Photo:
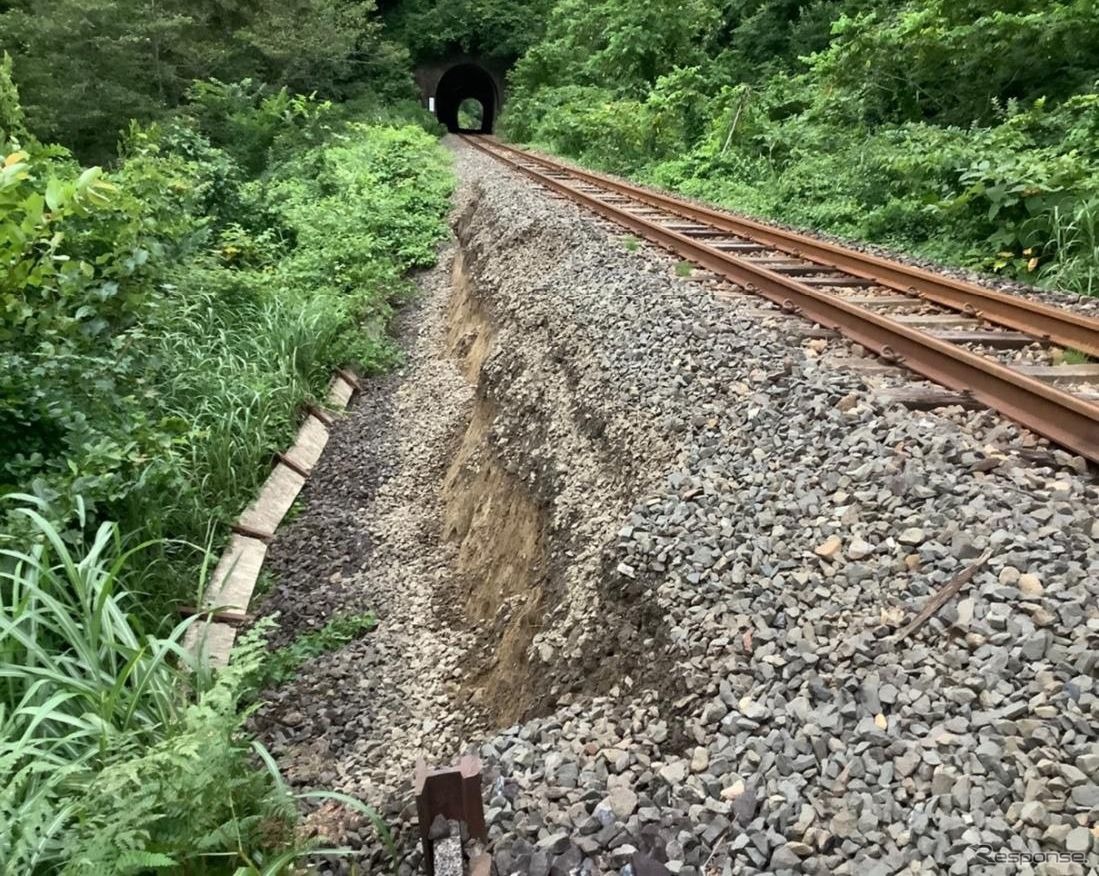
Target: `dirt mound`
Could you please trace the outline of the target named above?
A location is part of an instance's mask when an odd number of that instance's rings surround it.
[[[665,660],[659,614],[635,598],[640,588],[622,589],[622,579],[604,548],[615,541],[615,525],[636,498],[637,478],[606,429],[605,415],[574,395],[581,350],[562,350],[551,324],[543,322],[534,333],[507,308],[494,307],[490,254],[483,244],[494,217],[479,216],[474,199],[457,222],[459,250],[453,264],[447,343],[464,374],[477,386],[470,423],[459,441],[442,486],[445,509],[442,536],[458,545],[454,584],[438,593],[437,609],[458,615],[480,644],[466,659],[471,668],[463,689],[492,725],[502,727],[551,709],[565,696],[602,694],[625,679],[658,687],[674,698],[682,686]]]

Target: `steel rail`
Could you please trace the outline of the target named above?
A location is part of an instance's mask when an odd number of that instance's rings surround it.
[[[1099,464],[1099,406],[1027,376],[993,360],[816,289],[793,278],[725,252],[652,221],[613,206],[524,164],[497,148],[498,144],[487,145],[477,138],[465,137],[465,141],[545,186],[572,199],[608,219],[778,304],[785,310],[804,316],[870,349],[888,361],[895,362],[953,390],[966,393],[1006,417]],[[540,159],[540,163],[582,181],[587,175]]]
[[[666,211],[843,272],[965,313],[975,318],[1017,330],[1061,346],[1099,357],[1099,320],[1056,307],[990,289],[870,254],[854,251],[835,244],[694,204],[630,184],[605,175],[557,163],[541,156],[487,138],[493,147],[583,180]]]

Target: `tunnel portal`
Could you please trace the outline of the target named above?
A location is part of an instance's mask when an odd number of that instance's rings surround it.
[[[496,83],[490,73],[474,63],[462,63],[449,68],[439,80],[435,93],[435,109],[438,120],[452,132],[467,131],[459,125],[459,108],[463,100],[471,99],[480,103],[482,108],[481,127],[474,132],[483,133],[492,133],[499,102]]]

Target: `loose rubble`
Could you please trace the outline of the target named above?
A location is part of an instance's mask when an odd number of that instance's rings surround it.
[[[677,278],[673,261],[654,251],[630,252],[620,233],[545,195],[489,158],[458,145],[458,241],[472,293],[494,330],[475,391],[493,410],[482,452],[523,485],[539,510],[546,567],[531,579],[538,595],[515,594],[486,624],[470,625],[459,600],[442,603],[431,594],[452,593],[456,547],[441,534],[438,488],[474,402],[443,342],[446,264],[425,277],[426,302],[411,315],[409,367],[357,404],[329,453],[333,476],[314,475],[305,512],[273,546],[280,582],[271,603],[296,619],[325,616],[347,599],[379,609],[381,624],[364,641],[311,663],[266,712],[269,739],[295,782],[326,781],[384,808],[398,822],[412,819],[406,783],[417,752],[444,759],[470,747],[483,758],[490,850],[497,874],[545,874],[958,873],[1084,874],[1099,868],[1099,490],[1083,461],[1028,437],[986,410],[919,413],[878,401],[874,378],[834,364],[861,356],[841,340],[811,354],[798,323],[708,277]],[[471,666],[491,665],[493,644],[520,632],[508,618],[532,598],[543,611],[516,666],[520,720],[503,730]],[[966,588],[901,645],[893,637],[943,585],[987,550],[991,556]],[[401,874],[417,872],[420,856],[406,828]],[[350,557],[337,576],[320,555]],[[290,710],[310,716],[303,726],[287,727]]]

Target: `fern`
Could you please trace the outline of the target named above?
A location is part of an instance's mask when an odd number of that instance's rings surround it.
[[[118,858],[116,865],[121,872],[138,873],[150,870],[158,870],[178,867],[177,859],[164,854],[132,851],[121,854]]]
[[[253,686],[265,654],[264,641],[269,622],[248,633],[228,667],[218,675],[212,688],[184,712],[181,730],[138,755],[115,762],[101,770],[76,802],[74,821],[67,833],[65,847],[66,873],[122,876],[150,866],[147,854],[183,865],[206,857],[249,856],[261,848],[290,846],[296,811],[292,800],[262,771],[255,768],[250,744],[241,728],[248,712],[240,709],[241,699]]]
[[[40,760],[34,756],[41,751],[4,741],[0,745],[0,773],[4,783],[0,790],[0,873],[20,874],[33,872],[41,863],[57,856],[61,846],[61,833],[71,815],[72,806],[58,800],[64,784],[79,772],[75,765],[59,766],[44,758]]]

